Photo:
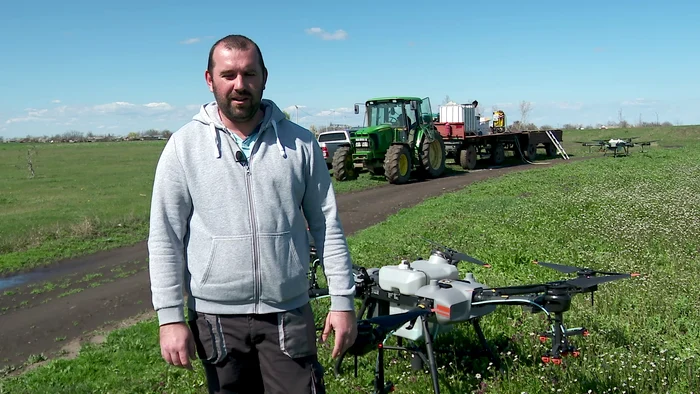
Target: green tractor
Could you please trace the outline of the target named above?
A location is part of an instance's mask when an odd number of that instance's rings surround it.
[[[369,99],[365,104],[365,122],[367,126],[355,132],[349,143],[337,148],[333,158],[333,172],[336,180],[341,181],[357,178],[359,170],[366,170],[375,175],[383,175],[391,184],[402,184],[408,182],[412,176],[420,178],[435,178],[441,176],[445,170],[446,154],[443,140],[433,123],[433,116],[428,98],[403,97]],[[359,104],[355,104],[355,113],[359,115]]]

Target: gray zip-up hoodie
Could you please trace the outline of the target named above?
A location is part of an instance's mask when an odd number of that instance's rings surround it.
[[[287,120],[281,110],[270,100],[262,100],[262,108],[265,113],[258,137],[247,161],[236,161],[236,153],[239,149],[229,132],[221,122],[215,102],[204,104],[192,120],[172,135],[163,150],[156,169],[150,217],[150,232],[148,242],[152,301],[161,324],[184,321],[184,289],[189,308],[206,313],[229,314],[278,312],[299,307],[308,302],[308,274],[310,255],[307,225],[323,262],[331,300],[331,310],[352,310],[355,289],[350,256],[337,211],[334,190],[320,147],[311,132]]]

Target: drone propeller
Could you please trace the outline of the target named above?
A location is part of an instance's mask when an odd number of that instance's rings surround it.
[[[576,273],[579,277],[565,282],[569,285],[584,290],[591,289],[591,305],[594,305],[594,298],[593,293],[596,289],[596,285],[620,279],[639,276],[639,273],[626,273],[608,272],[572,266],[535,261],[533,263],[565,273],[571,274]],[[607,275],[605,276],[595,276],[598,275]]]
[[[539,265],[552,269],[556,270],[563,273],[576,273],[580,277],[590,277],[594,276],[598,274],[605,275],[611,275],[616,276],[622,275],[625,277],[634,277],[640,275],[637,273],[626,274],[615,272],[608,272],[595,270],[587,268],[557,264],[553,263],[541,262],[534,260],[533,263]]]
[[[637,275],[629,274],[611,274],[613,275],[596,277],[592,276],[583,276],[568,280],[554,281],[545,283],[537,284],[519,285],[503,287],[483,289],[479,291],[475,301],[483,301],[495,297],[522,295],[561,290],[571,293],[589,292],[593,292],[596,286],[600,284],[630,277]]]
[[[617,274],[613,275],[594,277],[580,277],[564,282],[568,285],[585,290],[598,285],[604,283],[621,279],[628,278],[634,275],[628,274]]]
[[[431,244],[441,249],[443,253],[448,254],[448,257],[455,262],[464,261],[470,262],[474,264],[482,266],[486,268],[491,268],[491,265],[483,262],[479,260],[464,253],[460,252],[431,240],[422,237],[418,237]]]

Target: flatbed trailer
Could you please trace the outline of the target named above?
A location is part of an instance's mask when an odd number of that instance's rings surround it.
[[[447,158],[453,158],[456,163],[469,170],[474,169],[479,159],[488,159],[491,164],[500,165],[506,158],[505,152],[510,151],[513,156],[531,161],[536,157],[538,148],[544,149],[547,157],[554,157],[558,154],[557,148],[551,139],[549,133],[558,141],[562,141],[563,132],[559,129],[545,130],[527,130],[515,132],[489,132],[480,134],[476,133],[464,132],[464,125],[459,123],[434,123],[443,138]]]

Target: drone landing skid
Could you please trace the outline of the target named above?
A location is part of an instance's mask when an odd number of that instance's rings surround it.
[[[424,336],[427,356],[427,360],[422,351],[416,348],[411,348],[399,346],[386,346],[381,343],[378,346],[377,362],[375,367],[374,394],[387,394],[394,391],[394,384],[390,381],[385,383],[383,350],[390,350],[409,351],[419,356],[422,362],[427,362],[430,368],[433,385],[434,393],[439,394],[439,388],[438,373],[434,353],[432,338],[429,331],[427,316],[420,317],[424,332]],[[357,376],[357,356],[355,356],[355,376]]]
[[[429,326],[429,315],[422,315],[418,317],[422,326],[425,351],[418,346],[403,346],[403,337],[397,336],[397,346],[385,346],[382,339],[376,346],[377,351],[377,359],[375,367],[374,394],[387,393],[394,391],[394,384],[390,381],[385,383],[384,366],[384,350],[393,350],[409,352],[414,356],[411,362],[412,369],[422,369],[427,362],[431,374],[434,393],[439,394],[439,385],[438,374],[432,335]],[[377,316],[385,316],[389,314],[388,300],[368,297],[364,299],[358,315],[359,319],[375,316],[375,310],[379,309]],[[481,327],[479,317],[471,321],[480,342],[489,358],[497,368],[500,368],[500,361],[489,345]],[[347,352],[340,355],[334,366],[335,375],[340,376],[340,368]],[[354,353],[354,377],[358,376],[358,355]],[[418,322],[414,319],[408,322],[408,329],[412,328]],[[382,333],[382,337],[390,333]]]
[[[569,329],[566,329],[563,323],[563,313],[554,313],[552,331],[541,333],[539,337],[540,342],[544,343],[548,339],[552,339],[552,348],[545,353],[540,359],[545,363],[551,363],[557,365],[562,364],[562,356],[569,356],[578,357],[580,353],[577,348],[571,345],[568,338],[572,336],[589,336],[588,330],[582,327]]]

